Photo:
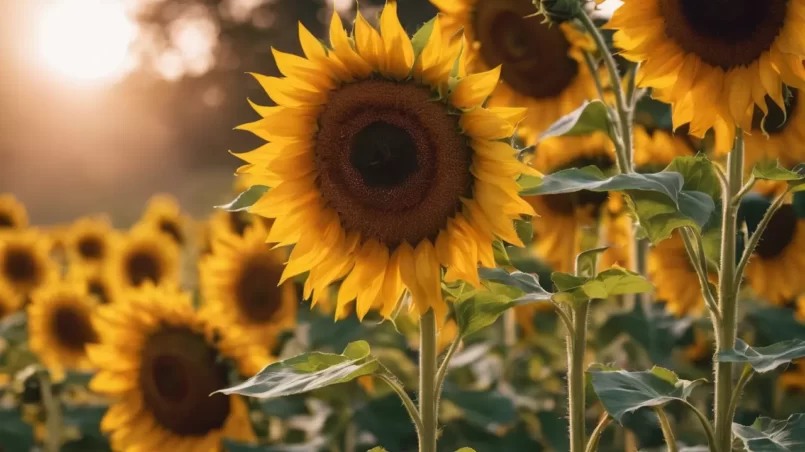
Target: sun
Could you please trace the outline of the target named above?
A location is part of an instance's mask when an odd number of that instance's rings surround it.
[[[82,81],[97,81],[113,79],[119,77],[126,71],[129,61],[129,47],[136,35],[136,26],[127,14],[125,3],[121,0],[54,0],[45,4],[38,16],[36,27],[36,53],[43,64],[53,71],[72,79]]]

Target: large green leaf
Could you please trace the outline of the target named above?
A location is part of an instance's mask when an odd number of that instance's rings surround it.
[[[588,135],[598,131],[603,132],[610,135],[611,123],[607,105],[597,99],[592,101],[587,101],[574,111],[562,117],[554,123],[540,136],[540,140],[560,136],[571,136]]]
[[[234,200],[227,204],[218,206],[216,208],[231,212],[236,212],[248,210],[253,205],[269,190],[269,187],[262,185],[254,185],[238,195]]]
[[[702,192],[707,194],[716,199],[720,198],[721,187],[712,162],[703,155],[699,155],[692,157],[677,157],[665,168],[664,172],[673,172],[681,174],[684,180],[684,184],[681,190]]]
[[[608,413],[620,423],[624,415],[634,412],[642,408],[662,406],[670,402],[686,400],[697,384],[704,382],[704,380],[687,381],[679,379],[676,374],[669,370],[655,366],[649,371],[630,372],[611,368],[600,365],[592,365],[588,371],[592,380],[592,384],[596,394]]]
[[[805,164],[799,164],[791,170],[782,167],[777,160],[765,160],[758,163],[753,169],[753,175],[758,179],[764,180],[785,181],[792,187],[792,191],[798,191],[805,190]]]
[[[492,281],[514,287],[531,296],[535,301],[539,299],[546,300],[550,299],[551,293],[547,291],[540,285],[538,277],[533,274],[516,271],[510,273],[501,268],[479,268],[479,275],[481,279]]]
[[[373,374],[379,370],[379,363],[370,356],[369,344],[364,341],[358,341],[349,344],[342,354],[335,354],[316,352],[308,352],[267,366],[254,376],[242,383],[233,387],[216,391],[225,394],[238,394],[265,399],[301,393],[350,381],[361,376]]]
[[[520,192],[524,195],[539,195],[573,193],[584,190],[598,192],[635,190],[659,192],[676,202],[679,193],[683,188],[684,180],[681,174],[670,172],[665,172],[646,174],[633,173],[629,174],[620,174],[608,177],[598,168],[594,166],[589,166],[582,168],[571,168],[544,176],[540,185]]]
[[[805,450],[805,414],[795,414],[784,420],[776,420],[765,417],[759,417],[751,427],[735,423],[732,424],[733,434],[743,442],[744,447],[747,452],[800,452]]]
[[[646,278],[639,274],[619,267],[613,267],[602,272],[591,278],[587,278],[559,272],[554,272],[551,277],[558,291],[553,297],[556,302],[574,303],[597,299],[604,299],[617,295],[643,293],[652,291],[654,287]]]
[[[675,229],[682,227],[689,226],[699,231],[710,222],[716,207],[715,203],[711,197],[705,193],[694,191],[679,191],[677,204],[665,196],[657,192],[643,191],[630,191],[626,201],[639,220],[641,235],[646,236],[654,245],[668,238]]]
[[[460,411],[463,417],[467,422],[491,432],[497,432],[504,428],[513,424],[517,421],[517,412],[513,400],[498,391],[474,391],[462,390],[448,385],[445,389],[443,396],[454,404]]]
[[[760,373],[765,373],[773,370],[782,365],[789,363],[793,360],[805,357],[805,341],[799,339],[795,339],[776,343],[770,346],[754,348],[748,345],[743,340],[738,339],[733,350],[722,351],[718,353],[717,359],[722,362],[737,362],[750,364],[754,370]]]

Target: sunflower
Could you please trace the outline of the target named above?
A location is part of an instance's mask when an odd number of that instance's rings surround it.
[[[774,304],[781,305],[805,292],[805,280],[800,276],[805,266],[805,220],[798,217],[793,204],[784,204],[773,216],[762,236],[748,265],[745,272],[748,283],[755,293]]]
[[[619,211],[617,205],[609,206],[607,201],[618,203],[620,198],[611,197],[606,193],[583,191],[569,194],[532,196],[525,198],[533,206],[538,217],[533,217],[534,237],[534,250],[538,257],[546,261],[555,271],[572,272],[576,255],[580,252],[582,236],[586,229],[595,227],[603,212]],[[610,140],[603,133],[589,136],[551,138],[539,144],[535,158],[531,163],[536,169],[546,174],[569,168],[595,165],[605,171],[611,171],[614,167],[614,149]]]
[[[82,218],[75,222],[69,229],[66,235],[65,243],[69,260],[73,263],[94,264],[99,264],[105,261],[110,252],[111,242],[113,231],[107,220],[102,218]]]
[[[240,157],[249,164],[239,170],[259,176],[258,181],[272,187],[251,209],[251,213],[275,219],[267,241],[281,246],[295,244],[280,282],[309,270],[306,297],[343,278],[337,301],[337,315],[355,298],[360,319],[373,307],[389,317],[406,287],[413,293],[413,308],[422,315],[432,307],[438,315],[447,310],[440,289],[441,269],[446,268],[446,281],[461,279],[478,286],[477,264],[495,266],[492,244],[497,237],[522,247],[512,222],[523,214],[533,214],[533,209],[519,197],[516,179],[523,172],[534,172],[515,158],[516,151],[506,141],[525,114],[524,108],[486,108],[482,105],[497,84],[500,68],[468,76],[455,48],[443,46],[440,20],[435,18],[428,38],[418,56],[397,18],[397,2],[388,1],[381,15],[379,33],[359,13],[352,38],[334,13],[330,29],[331,49],[326,49],[301,25],[300,36],[306,58],[273,51],[284,78],[254,75],[279,107],[253,106],[263,119],[240,127],[272,142]]]
[[[17,200],[12,194],[0,194],[0,230],[7,229],[25,229],[28,225],[28,219],[27,212],[24,205]]]
[[[656,300],[665,302],[667,311],[677,316],[696,315],[703,314],[705,305],[697,273],[691,263],[681,236],[675,231],[671,237],[661,242],[650,249],[647,259],[647,268],[649,279],[654,283],[656,290]],[[710,282],[716,283],[718,277],[712,272],[709,276]]]
[[[159,285],[177,283],[179,278],[179,253],[177,245],[165,235],[159,233],[151,228],[141,226],[133,229],[124,237],[114,243],[107,268],[109,280],[116,291],[123,291],[128,289],[141,287],[144,283],[149,282]]]
[[[252,333],[259,343],[272,345],[278,331],[294,327],[298,299],[293,281],[287,281],[279,284],[283,269],[286,253],[280,250],[272,250],[265,242],[268,233],[258,221],[241,236],[231,235],[219,235],[212,241],[212,254],[205,256],[200,265],[201,286],[204,299],[211,310],[215,310],[222,317]]]
[[[800,31],[805,25],[805,0],[734,0],[729,3],[711,0],[625,0],[609,21],[607,28],[619,30],[614,35],[614,44],[621,49],[620,55],[629,60],[642,63],[637,80],[638,86],[663,89],[666,100],[671,104],[674,126],[690,123],[690,134],[701,138],[708,129],[715,128],[718,152],[728,152],[731,148],[737,126],[750,131],[755,104],[767,113],[766,96],[778,105],[783,106],[783,84],[797,87],[802,86],[805,73],[802,62],[805,57],[805,42]]]
[[[86,291],[90,297],[94,297],[96,302],[101,305],[112,303],[117,292],[114,287],[114,281],[112,281],[110,272],[106,271],[101,267],[94,265],[76,265],[70,267],[69,279],[75,281],[79,284],[84,286]]]
[[[238,370],[244,377],[252,375],[269,362],[266,350],[244,342],[245,336],[233,334],[235,330],[215,321],[213,316],[194,311],[188,294],[149,285],[142,290],[128,293],[125,302],[99,307],[94,321],[100,335],[100,343],[87,348],[90,361],[99,371],[90,383],[90,389],[112,398],[112,404],[102,420],[101,430],[109,434],[113,449],[121,451],[221,451],[221,438],[250,441],[255,439],[251,426],[247,404],[241,396],[209,395],[215,391],[230,386],[229,375]]]
[[[246,230],[250,228],[251,224],[254,219],[247,212],[239,211],[232,212],[221,210],[217,210],[210,219],[209,223],[211,238],[221,234],[228,235],[243,236]]]
[[[747,135],[745,139],[745,165],[747,171],[751,171],[754,165],[764,159],[779,159],[783,165],[790,167],[797,163],[805,160],[805,101],[799,102],[799,90],[792,88],[783,108],[772,102],[767,102],[768,110],[768,115],[764,117],[761,110],[756,108],[752,124],[751,135]]]
[[[696,153],[694,145],[686,133],[675,133],[660,129],[649,128],[639,125],[634,126],[634,157],[636,167],[642,170],[654,171],[663,169],[677,157],[692,156]]]
[[[790,392],[805,392],[805,359],[794,360],[792,367],[791,365],[783,374],[779,376],[778,383],[783,391]]]
[[[27,309],[29,317],[29,342],[31,350],[35,352],[46,366],[59,378],[63,375],[65,370],[89,370],[91,367],[86,354],[86,345],[97,342],[99,338],[91,321],[95,304],[93,299],[89,297],[85,287],[77,282],[61,281],[38,290],[32,296],[32,300]]]
[[[532,0],[430,0],[441,11],[442,27],[445,37],[456,36],[462,27],[467,40],[472,43],[464,49],[470,72],[479,72],[501,66],[501,82],[495,90],[490,101],[489,106],[512,106],[528,108],[528,114],[517,133],[528,143],[535,142],[539,134],[562,116],[573,111],[584,102],[598,97],[594,79],[585,62],[584,52],[595,52],[596,48],[593,40],[570,23],[554,25],[537,13]],[[608,83],[602,71],[599,75]]]
[[[5,317],[18,312],[22,307],[22,299],[8,284],[0,280],[0,321]]]
[[[185,220],[182,215],[180,207],[176,199],[168,195],[163,194],[154,196],[150,199],[145,211],[141,220],[141,224],[150,225],[173,240],[177,245],[183,245],[186,241],[185,224]]]
[[[56,267],[49,257],[50,247],[50,240],[45,236],[34,229],[11,233],[0,236],[0,280],[9,285],[19,296],[26,297],[37,288],[44,285],[59,274]]]

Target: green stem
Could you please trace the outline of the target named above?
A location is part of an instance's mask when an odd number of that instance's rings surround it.
[[[751,191],[757,181],[754,175],[750,175],[749,180],[743,186],[741,189],[732,200],[731,202],[736,205],[739,205],[741,200],[745,195]]]
[[[429,309],[420,319],[420,343],[419,384],[419,411],[422,424],[422,428],[419,433],[419,452],[436,452],[438,421],[437,417],[439,400],[436,388],[437,358],[437,339],[436,320],[433,310]]]
[[[622,87],[622,81],[618,71],[616,63],[612,54],[609,50],[606,42],[603,36],[596,26],[592,19],[587,13],[582,11],[578,16],[582,24],[594,39],[608,71],[616,102],[617,115],[615,119],[619,128],[619,139],[615,140],[618,170],[622,173],[629,173],[633,172],[631,159],[632,151],[632,111]]]
[[[58,452],[61,447],[62,415],[60,404],[58,399],[54,393],[52,382],[49,375],[46,371],[42,370],[39,377],[43,404],[46,416],[46,429],[47,435],[45,439],[45,452]]]
[[[439,395],[445,379],[449,368],[449,364],[453,356],[456,352],[460,346],[461,342],[461,338],[459,335],[451,344],[437,371],[435,388]]]
[[[670,422],[667,416],[664,411],[661,407],[655,407],[654,410],[657,415],[659,419],[661,428],[666,442],[668,452],[678,452],[678,448],[676,442]]]
[[[599,98],[603,102],[605,102],[605,96],[603,87],[599,77],[597,75],[597,63],[594,58],[590,53],[585,51],[584,54],[585,62],[589,71],[593,76],[593,78]]]
[[[395,391],[402,401],[412,421],[415,425],[417,432],[421,432],[423,428],[422,421],[419,415],[416,405],[406,392],[403,387],[395,377],[386,369],[385,370],[377,375],[377,376],[386,383]]]
[[[737,129],[735,147],[729,154],[727,160],[727,189],[723,194],[723,213],[719,284],[719,306],[722,320],[717,331],[717,352],[734,349],[737,332],[737,293],[735,289],[736,261],[736,230],[737,206],[730,201],[740,192],[743,185],[743,165],[744,153],[743,130]],[[715,367],[715,431],[718,449],[724,452],[730,452],[732,445],[732,421],[728,414],[733,391],[733,363],[718,361]]]
[[[610,417],[608,413],[605,413],[592,433],[589,441],[585,449],[585,452],[597,452],[601,436],[606,429],[612,421],[611,415]]]
[[[744,389],[747,383],[750,381],[754,374],[754,370],[750,365],[746,364],[740,377],[736,385],[730,403],[728,415],[731,422],[733,420]]]
[[[775,213],[779,210],[790,191],[790,188],[775,199],[771,206],[766,211],[762,219],[755,230],[743,252],[742,256],[735,273],[734,289],[737,295],[739,291],[745,269],[761,238],[763,233],[772,219]]]
[[[716,443],[716,439],[715,434],[709,421],[705,415],[693,405],[689,401],[683,400],[684,404],[693,411],[703,428],[705,432],[708,442],[709,447],[711,452],[719,452],[719,449]]]
[[[584,452],[586,442],[585,417],[586,400],[585,395],[584,363],[586,348],[586,338],[589,301],[585,301],[574,308],[572,313],[573,327],[572,335],[568,337],[567,345],[568,361],[568,390],[571,452]]]
[[[713,319],[713,323],[717,328],[721,321],[719,310],[715,297],[710,289],[707,271],[707,265],[700,234],[693,229],[685,227],[680,229],[683,241],[690,260],[698,276],[703,296]],[[692,236],[695,236],[697,245],[695,248]]]

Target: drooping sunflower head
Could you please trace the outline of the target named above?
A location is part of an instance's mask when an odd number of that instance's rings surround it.
[[[31,348],[55,375],[62,375],[65,370],[87,370],[91,368],[86,353],[86,345],[97,342],[98,337],[92,322],[92,318],[95,301],[87,294],[85,286],[71,281],[61,281],[47,286],[34,292],[31,303],[27,308],[29,316],[29,343]]]
[[[293,281],[280,282],[284,262],[287,254],[281,250],[273,250],[265,242],[268,233],[258,221],[242,237],[233,235],[221,235],[215,238],[212,244],[212,253],[204,257],[200,265],[201,287],[206,306],[219,312],[220,316],[229,318],[231,323],[238,325],[248,333],[252,334],[259,343],[270,344],[280,330],[294,326],[298,299]]]
[[[100,264],[106,260],[110,253],[111,243],[113,239],[114,232],[107,220],[103,218],[82,218],[75,222],[69,229],[66,235],[66,245],[68,257],[72,263],[91,264]]]
[[[654,246],[649,252],[647,260],[647,269],[649,278],[656,287],[656,301],[665,302],[666,310],[676,316],[701,315],[704,311],[704,301],[699,281],[697,274],[690,261],[682,238],[677,233],[673,233],[671,237]],[[718,277],[712,272],[709,277],[711,282],[715,283]]]
[[[767,113],[766,95],[779,105],[783,105],[783,83],[793,86],[802,86],[805,75],[802,61],[805,57],[805,40],[801,39],[800,30],[805,23],[801,10],[805,4],[802,0],[738,0],[727,2],[716,0],[627,0],[613,15],[607,27],[618,30],[613,38],[623,57],[641,63],[637,85],[662,89],[667,101],[672,104],[674,126],[690,123],[690,134],[701,138],[708,129],[715,128],[719,152],[731,150],[736,126],[750,131],[755,104]]]
[[[659,171],[663,169],[677,157],[692,156],[696,153],[695,148],[687,134],[683,133],[645,127],[637,125],[634,128],[634,150],[635,166],[640,170],[646,170],[650,172]]]
[[[179,253],[177,245],[168,237],[148,227],[135,227],[123,237],[115,242],[107,269],[110,280],[116,290],[123,290],[141,287],[148,282],[158,285],[176,283],[179,278]]]
[[[143,290],[129,293],[125,302],[98,308],[95,324],[100,334],[100,343],[88,348],[89,359],[99,371],[90,383],[90,388],[111,398],[113,402],[102,421],[101,430],[109,434],[113,448],[120,451],[161,450],[169,443],[174,450],[220,451],[222,437],[243,441],[254,440],[246,402],[238,395],[209,394],[231,385],[230,374],[241,372],[247,378],[269,362],[266,351],[244,341],[245,336],[233,335],[233,329],[215,322],[213,317],[193,310],[189,295],[170,289],[149,287]]]
[[[467,76],[456,46],[444,46],[440,21],[437,17],[422,33],[416,49],[398,21],[396,1],[386,3],[377,31],[359,13],[351,40],[337,15],[333,15],[328,51],[300,25],[300,39],[307,59],[275,51],[275,58],[284,78],[255,76],[278,107],[254,107],[263,119],[240,127],[272,142],[239,157],[250,163],[240,170],[258,176],[259,182],[273,187],[250,209],[253,214],[275,219],[267,241],[284,245],[296,244],[280,281],[309,270],[309,292],[325,291],[333,282],[345,278],[339,289],[337,315],[354,299],[361,319],[372,306],[389,316],[405,288],[413,293],[414,308],[422,314],[432,307],[438,311],[446,310],[440,287],[442,267],[446,269],[446,280],[462,279],[478,285],[477,263],[494,267],[492,244],[496,237],[521,246],[512,221],[534,210],[518,196],[517,176],[531,170],[516,159],[514,150],[506,141],[526,112],[522,109],[486,108],[483,104],[498,83],[499,69]]]
[[[490,106],[528,107],[528,114],[517,133],[529,143],[533,143],[541,132],[562,116],[577,108],[583,101],[598,98],[594,80],[585,62],[584,52],[596,50],[591,38],[569,23],[558,25],[551,24],[539,13],[531,0],[430,0],[442,12],[444,38],[456,37],[462,28],[470,44],[464,49],[471,73],[501,66],[501,82],[490,100]],[[602,71],[603,83],[608,83]]]
[[[27,211],[24,205],[20,202],[12,195],[7,193],[0,194],[0,231],[7,229],[25,229],[28,225],[28,218]]]
[[[805,281],[800,276],[805,267],[805,219],[799,218],[792,204],[784,204],[772,217],[760,240],[752,258],[746,268],[746,277],[751,288],[760,297],[778,305],[782,304],[805,292]]]
[[[184,245],[187,239],[185,229],[185,220],[182,214],[180,206],[176,199],[168,195],[163,194],[154,196],[150,199],[145,211],[141,220],[141,224],[153,227],[161,233],[169,237],[172,241],[178,245]]]
[[[580,253],[582,235],[596,225],[602,213],[608,209],[608,193],[582,191],[577,193],[553,195],[530,196],[525,199],[533,206],[537,216],[532,221],[534,228],[534,252],[557,271],[572,272],[576,254]],[[615,162],[613,144],[603,133],[590,136],[553,138],[543,141],[537,148],[536,158],[530,163],[538,170],[547,174],[570,168],[579,168],[594,165],[606,172],[613,170]]]
[[[18,294],[24,297],[28,295],[35,289],[44,285],[57,276],[57,270],[49,255],[50,251],[50,242],[47,236],[35,230],[28,230],[20,232],[13,232],[0,235],[0,278]]]
[[[0,281],[0,320],[19,311],[23,307],[22,299],[8,284],[1,280]]]

